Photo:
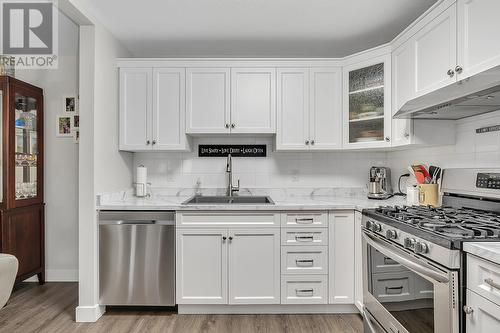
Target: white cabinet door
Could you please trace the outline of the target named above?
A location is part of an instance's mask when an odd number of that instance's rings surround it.
[[[223,238],[227,238],[226,229],[215,229],[195,230],[177,229],[176,246],[176,296],[178,304],[227,304],[228,299],[227,294],[228,279],[227,274],[227,241]]]
[[[317,150],[326,149],[340,149],[342,146],[342,88],[341,84],[342,72],[340,68],[315,68],[310,70],[310,141],[311,149]]]
[[[334,211],[330,213],[329,230],[329,304],[354,304],[355,277],[355,250],[354,246],[355,242],[354,235],[354,211]]]
[[[152,126],[151,122],[152,108],[152,68],[120,68],[120,84],[119,93],[120,99],[119,112],[120,116],[119,121],[119,146],[120,150],[147,150],[151,149],[152,135]]]
[[[466,306],[468,306],[472,309],[472,313],[465,315],[466,333],[485,333],[500,332],[500,306],[488,300],[469,290],[467,290],[467,295]]]
[[[185,68],[158,68],[153,70],[153,136],[152,145],[154,150],[186,150],[185,120]]]
[[[276,70],[273,68],[231,68],[231,133],[276,133]]]
[[[361,313],[363,310],[363,283],[362,260],[362,216],[361,212],[355,211],[354,218],[354,257],[355,269],[354,273],[355,279],[355,305]]]
[[[230,229],[229,234],[229,304],[280,304],[280,230],[277,228],[270,229],[250,229],[246,230]]]
[[[214,133],[230,133],[230,68],[188,68],[186,82],[186,106],[187,110],[186,121],[186,132],[194,134],[199,133],[205,134]]]
[[[420,96],[428,93],[450,84],[456,81],[455,69],[456,65],[456,56],[457,52],[456,45],[456,5],[453,4],[417,33],[413,38],[415,45],[416,77],[415,80],[416,85],[415,90],[416,96]]]
[[[401,107],[415,96],[415,54],[414,56],[415,45],[411,39],[401,46],[392,53],[392,99],[393,115],[398,112]],[[411,134],[412,119],[392,119],[392,146],[398,146],[410,144]]]
[[[458,65],[464,70],[458,74],[458,79],[462,79],[473,75],[496,66],[500,65],[500,44],[498,34],[500,31],[500,21],[498,17],[500,12],[500,1],[496,0],[457,0],[458,28]]]
[[[276,150],[304,150],[309,148],[309,68],[290,68],[288,69],[278,69],[277,76],[278,76],[277,91],[278,100],[277,101],[277,123]]]

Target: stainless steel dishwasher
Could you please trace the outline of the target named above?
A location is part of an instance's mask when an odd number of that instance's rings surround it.
[[[99,262],[100,304],[105,305],[134,305],[157,306],[175,306],[175,212],[113,211],[100,211],[99,216]]]

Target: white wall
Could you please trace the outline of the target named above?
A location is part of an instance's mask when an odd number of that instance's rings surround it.
[[[267,145],[268,156],[264,158],[233,158],[233,169],[234,179],[241,179],[241,187],[246,188],[318,187],[364,187],[368,180],[369,169],[372,165],[383,166],[386,162],[386,152],[340,152],[334,153],[316,152],[312,153],[302,152],[273,152],[273,138],[240,138],[228,137],[214,138],[194,138],[192,152],[182,153],[134,153],[134,167],[144,165],[148,167],[148,179],[154,187],[187,188],[192,188],[199,178],[203,188],[223,188],[227,185],[226,158],[201,158],[197,156],[197,144],[219,143],[226,144],[244,143],[249,144],[255,143]]]
[[[74,143],[72,138],[56,138],[56,114],[64,114],[63,98],[66,94],[70,96],[78,94],[79,38],[79,30],[77,25],[65,15],[59,12],[59,68],[55,70],[18,70],[15,76],[19,79],[40,87],[44,90],[44,114],[45,172],[44,176],[45,184],[45,242],[46,250],[45,254],[46,274],[47,281],[77,281],[78,272],[78,146]]]
[[[391,168],[393,173],[393,181],[397,181],[397,177],[401,174],[406,172],[407,166],[411,164],[424,163],[430,165],[436,165],[445,168],[474,167],[493,167],[500,168],[500,131],[481,134],[477,134],[475,130],[481,127],[500,124],[500,111],[494,112],[460,120],[456,122],[456,145],[432,147],[390,152],[387,154],[388,160],[388,164]]]

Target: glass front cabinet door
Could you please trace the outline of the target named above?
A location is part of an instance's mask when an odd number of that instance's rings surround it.
[[[344,147],[360,148],[377,147],[386,147],[391,145],[390,141],[391,128],[390,89],[390,56],[384,56],[347,66],[344,69]]]
[[[0,85],[3,103],[2,132],[7,130],[7,138],[3,134],[2,139],[7,141],[2,143],[2,158],[6,160],[2,164],[2,168],[7,168],[7,172],[1,173],[7,177],[2,177],[3,192],[2,199],[7,208],[23,207],[43,202],[43,156],[42,152],[43,146],[43,97],[41,89],[9,77],[3,77],[5,83]]]

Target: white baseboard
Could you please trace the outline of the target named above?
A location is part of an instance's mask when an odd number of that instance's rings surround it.
[[[60,270],[62,269],[47,269],[46,272],[46,277],[45,275],[46,282],[78,282],[78,270],[76,269]],[[30,278],[25,280],[24,282],[38,282],[38,277],[34,276]]]
[[[222,305],[189,305],[178,305],[178,313],[181,314],[300,314],[329,313],[333,314],[352,313],[360,313],[354,304],[328,304],[323,305],[319,304],[303,305]]]
[[[76,314],[75,319],[76,322],[96,322],[105,312],[106,307],[101,305],[95,304],[97,305],[91,306],[78,306],[75,311]]]

